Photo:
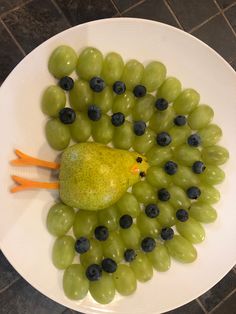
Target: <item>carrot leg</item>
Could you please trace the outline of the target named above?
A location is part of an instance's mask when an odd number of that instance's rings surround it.
[[[11,164],[15,166],[37,166],[52,169],[59,169],[60,165],[59,163],[46,161],[29,156],[20,151],[16,149],[15,151],[16,155],[20,158],[11,161]]]
[[[13,193],[18,192],[23,190],[32,189],[59,189],[59,182],[37,182],[26,179],[16,176],[13,175],[12,178],[18,185],[14,186],[16,187],[11,188],[11,192]]]

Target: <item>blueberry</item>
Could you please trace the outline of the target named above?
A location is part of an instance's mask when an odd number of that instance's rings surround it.
[[[75,121],[76,117],[76,115],[75,111],[71,108],[64,108],[60,110],[59,115],[60,121],[65,124],[71,124]]]
[[[165,170],[167,174],[172,175],[173,175],[177,172],[178,168],[178,166],[175,162],[171,161],[167,161],[169,162],[166,162],[164,166],[164,170]]]
[[[76,240],[75,244],[75,248],[76,252],[80,253],[81,254],[85,253],[89,250],[90,246],[90,241],[85,237],[80,237],[80,238]]]
[[[136,121],[135,123],[134,121],[133,129],[134,133],[138,136],[142,136],[145,132],[146,128],[146,123],[143,121]]]
[[[112,124],[116,127],[121,126],[125,121],[125,117],[123,113],[119,112],[115,113],[114,113],[111,118],[111,120]]]
[[[121,228],[125,229],[129,228],[132,224],[133,222],[133,218],[129,215],[124,215],[120,218],[119,223]]]
[[[59,86],[63,89],[67,91],[71,90],[73,88],[74,84],[74,82],[72,78],[67,76],[63,77],[62,77],[59,82]]]
[[[193,134],[189,136],[187,141],[190,146],[197,147],[201,144],[201,139],[199,135],[197,134]]]
[[[176,216],[176,217],[179,221],[184,222],[188,220],[189,216],[188,211],[184,209],[179,209],[178,211],[177,209]]]
[[[95,92],[100,92],[105,88],[105,84],[104,80],[99,77],[94,77],[90,80],[89,85],[90,83],[90,88]]]
[[[148,217],[151,218],[155,218],[159,215],[160,211],[156,204],[148,204],[145,208],[145,212]]]
[[[162,132],[158,134],[156,140],[158,145],[159,144],[161,146],[166,146],[170,144],[172,140],[171,136],[166,132]]]
[[[142,163],[142,159],[143,161],[142,157],[137,157],[136,160],[138,163]]]
[[[170,194],[167,189],[163,188],[159,190],[158,191],[158,197],[160,201],[168,201],[170,198]]]
[[[94,232],[95,236],[96,239],[100,241],[104,241],[108,238],[109,234],[108,228],[104,226],[99,226],[97,227],[96,227]]]
[[[187,196],[191,199],[195,199],[199,198],[201,194],[201,190],[197,187],[195,186],[193,186],[187,189]]]
[[[98,106],[94,105],[90,105],[88,108],[88,116],[92,121],[96,121],[100,120],[101,116],[102,115],[101,110]]]
[[[133,90],[134,95],[138,98],[142,97],[146,95],[146,90],[145,86],[141,85],[136,85]]]
[[[134,249],[127,249],[124,253],[124,258],[126,262],[130,262],[134,260],[137,255]]]
[[[113,90],[116,94],[120,95],[124,93],[126,90],[126,86],[124,82],[120,81],[116,81],[113,85]]]
[[[172,228],[168,227],[164,228],[161,230],[161,238],[164,240],[171,240],[173,238],[174,234],[174,232]]]
[[[114,273],[117,269],[117,264],[113,259],[109,258],[105,258],[102,262],[102,268],[105,272],[110,273]]]
[[[154,239],[150,237],[147,237],[143,239],[141,243],[142,250],[145,252],[150,252],[154,250],[156,246],[156,243]]]
[[[164,99],[164,98],[161,98],[157,99],[155,103],[155,107],[160,111],[163,111],[167,109],[168,108],[168,104],[167,100]]]
[[[185,125],[187,121],[186,117],[182,115],[179,115],[175,117],[174,120],[174,124],[177,126],[181,126]]]
[[[93,264],[89,266],[88,267],[86,271],[86,275],[88,279],[88,280],[92,281],[96,281],[100,279],[102,275],[102,267],[100,265],[96,264]]]
[[[145,177],[146,175],[147,174],[143,171],[142,170],[139,174],[141,178]]]
[[[201,174],[206,168],[205,164],[201,161],[196,161],[192,166],[192,168],[193,172],[197,174]]]

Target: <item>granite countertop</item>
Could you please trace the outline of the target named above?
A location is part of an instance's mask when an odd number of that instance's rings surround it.
[[[22,58],[38,45],[55,34],[72,26],[92,20],[113,17],[137,17],[155,20],[169,24],[184,30],[192,34],[208,44],[220,54],[236,69],[236,1],[231,0],[100,0],[10,0],[0,0],[0,85],[9,73]],[[76,313],[48,299],[29,285],[11,266],[0,251],[0,314],[67,314]],[[204,313],[223,314],[236,313],[236,268],[233,268],[221,281],[210,290],[195,300],[182,307],[168,313],[179,314],[200,314]]]

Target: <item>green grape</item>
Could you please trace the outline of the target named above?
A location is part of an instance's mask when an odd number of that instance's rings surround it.
[[[198,131],[198,135],[200,136],[201,140],[201,144],[203,147],[210,146],[214,145],[215,144],[219,141],[222,136],[222,131],[218,126],[214,124],[211,124],[207,126]]]
[[[107,304],[111,302],[114,299],[115,295],[115,285],[112,276],[104,272],[103,272],[102,276],[99,280],[95,281],[90,281],[89,290],[91,295],[94,299],[96,301],[101,304]]]
[[[76,214],[74,223],[73,227],[73,231],[76,238],[78,238],[82,236],[87,237],[91,237],[96,226],[97,226],[98,220],[97,213],[95,212],[83,210],[79,210]]]
[[[186,139],[191,135],[191,130],[188,126],[184,126],[178,127],[180,126],[173,126],[168,132],[172,139],[172,141],[170,145],[174,148],[186,143]]]
[[[151,117],[153,115],[154,109],[154,100],[155,102],[154,96],[150,94],[146,94],[146,95],[140,98],[138,98],[136,103],[133,109],[132,114],[133,121],[143,121],[147,122]]]
[[[192,164],[196,161],[201,160],[201,153],[199,149],[195,147],[190,147],[190,146],[186,144],[178,147],[174,150],[174,156],[178,161],[180,163],[187,166],[192,166]]]
[[[76,66],[76,70],[79,77],[83,79],[88,81],[92,78],[95,77],[100,76],[102,70],[103,62],[103,58],[102,53],[97,49],[92,47],[88,47],[83,50],[79,56],[78,61]]]
[[[162,84],[165,79],[166,75],[166,69],[165,65],[160,62],[156,61],[154,61],[150,63],[145,67],[142,79],[141,84],[145,86],[148,92],[152,92],[156,90]]]
[[[166,131],[173,126],[173,120],[175,116],[175,113],[172,107],[167,107],[169,108],[163,111],[155,111],[151,118],[150,117],[149,128],[158,133],[164,131]]]
[[[211,223],[215,221],[217,217],[217,213],[215,209],[211,206],[208,204],[199,201],[192,203],[189,213],[190,211],[190,216],[196,220],[202,223]]]
[[[163,245],[165,244],[158,243],[154,250],[151,252],[147,254],[147,256],[152,265],[157,271],[163,272],[167,271],[170,267],[171,265],[171,261],[167,248]]]
[[[165,245],[167,248],[169,253],[172,257],[180,262],[185,263],[190,263],[196,260],[197,256],[197,252],[193,245],[187,240],[181,236],[179,235],[174,235],[173,239],[165,241]]]
[[[93,103],[95,104],[101,109],[102,113],[106,113],[110,110],[111,110],[114,97],[112,89],[110,87],[106,86],[102,91],[98,93],[96,92],[93,93]]]
[[[118,127],[115,127],[114,132],[113,140],[113,144],[115,148],[128,150],[132,145],[132,142],[134,137],[133,126],[130,122],[126,121],[125,120],[124,124]]]
[[[138,252],[136,257],[130,264],[131,267],[134,272],[135,275],[137,280],[141,282],[145,282],[151,279],[153,275],[153,270],[152,265],[147,256],[142,252]]]
[[[200,98],[200,97],[199,93],[192,89],[185,89],[185,90],[180,93],[180,94],[176,99],[173,104],[173,107],[176,113],[179,114],[183,115],[191,113],[197,106],[199,102]]]
[[[158,216],[157,219],[158,223],[164,227],[170,227],[174,225],[176,220],[175,217],[175,213],[174,209],[170,203],[168,202],[158,202],[157,205],[160,211]]]
[[[54,50],[50,56],[48,64],[48,67],[49,71],[54,77],[59,78],[70,75],[74,70],[76,66],[77,59],[77,55],[73,48],[64,45],[58,47]]]
[[[159,166],[163,164],[165,162],[171,159],[172,155],[172,153],[170,147],[164,147],[154,146],[148,151],[146,155],[148,162],[150,166]]]
[[[200,105],[195,109],[194,109],[192,113],[188,116],[188,123],[192,130],[197,130],[207,126],[211,121],[213,119],[214,113],[213,109],[210,106],[206,105]]]
[[[113,278],[116,289],[121,295],[126,296],[130,295],[134,293],[137,287],[137,283],[134,272],[133,271],[129,266],[124,264],[120,264],[117,269],[115,273],[112,274]]]
[[[207,165],[205,171],[200,174],[199,175],[200,180],[204,183],[206,184],[213,185],[219,184],[223,182],[225,178],[225,174],[223,170],[220,168],[216,166],[211,165]]]
[[[205,233],[204,229],[200,223],[194,219],[190,217],[189,218],[187,221],[183,222],[177,220],[176,224],[176,228],[177,230],[180,234],[182,236],[192,243],[195,244],[202,242],[205,238]]]
[[[113,102],[112,109],[113,113],[120,112],[122,112],[125,116],[129,116],[135,104],[135,98],[134,94],[130,91],[126,91],[126,92],[120,95],[116,95]]]
[[[62,123],[57,119],[50,119],[46,124],[45,131],[47,140],[49,144],[53,149],[58,150],[63,150],[68,147],[68,146],[70,142],[70,133],[68,125],[66,125]]]
[[[223,147],[216,145],[212,145],[214,146],[211,146],[203,148],[202,153],[202,157],[203,161],[207,164],[214,165],[218,166],[223,164],[226,163],[229,158],[229,152]]]
[[[102,115],[101,119],[98,121],[96,121],[92,122],[92,134],[94,141],[100,143],[107,144],[112,141],[113,136],[114,128],[111,122],[110,117],[106,115]]]
[[[98,218],[100,225],[106,226],[110,231],[116,230],[118,223],[118,211],[116,207],[114,206],[112,206],[103,210],[98,211]]]
[[[64,203],[58,203],[54,205],[50,208],[50,209],[47,216],[47,228],[50,233],[55,236],[61,236],[66,234],[72,226],[75,218],[75,213],[73,208],[63,204]]]
[[[74,247],[75,243],[74,238],[70,236],[65,235],[56,239],[56,240],[53,246],[52,255],[52,260],[55,267],[59,269],[65,269],[70,265],[72,264],[75,255],[75,251]]]
[[[71,107],[75,110],[83,111],[87,111],[88,107],[93,101],[93,93],[89,86],[88,82],[81,80],[75,80],[73,88],[69,91],[69,100]]]
[[[110,232],[109,236],[102,244],[104,257],[113,259],[114,260],[118,263],[122,261],[124,253],[124,243],[123,243],[121,238],[119,235],[119,233],[112,231],[114,232]]]
[[[175,185],[168,187],[168,190],[170,194],[170,201],[169,201],[173,207],[179,209],[179,208],[188,209],[190,205],[190,201],[187,196],[184,190],[177,186],[173,186]]]
[[[140,206],[137,200],[133,194],[126,192],[119,200],[116,204],[117,207],[121,216],[127,214],[135,218],[139,215],[140,211]]]
[[[89,282],[87,278],[86,279],[85,271],[82,265],[78,264],[71,264],[65,271],[63,277],[63,286],[64,292],[67,297],[72,300],[80,300],[84,298],[87,295],[89,287]]]
[[[151,130],[147,128],[142,136],[139,136],[135,135],[134,138],[132,148],[137,152],[144,155],[149,150],[155,145],[156,141],[156,134]]]
[[[124,243],[126,248],[130,248],[137,249],[140,247],[140,240],[141,236],[140,231],[136,225],[134,223],[130,228],[126,229],[120,229],[120,234]]]
[[[212,186],[208,185],[202,185],[200,186],[201,194],[199,198],[200,201],[210,204],[214,204],[218,202],[220,199],[220,193],[217,189]]]
[[[137,225],[139,229],[142,236],[144,237],[148,236],[156,238],[161,228],[158,222],[155,218],[149,218],[145,213],[141,213],[137,218]]]
[[[189,187],[190,186],[197,186],[199,183],[199,179],[198,175],[194,174],[191,168],[179,165],[178,164],[178,169],[176,173],[172,176],[174,184],[180,186],[180,187],[185,189]]]
[[[90,249],[86,253],[80,254],[80,261],[83,266],[83,267],[87,268],[89,265],[94,264],[100,264],[102,260],[103,256],[103,252],[101,242],[100,242],[95,239],[89,239],[90,243]]]
[[[86,142],[91,135],[92,130],[91,126],[91,122],[88,117],[86,113],[77,112],[75,121],[70,125],[69,126],[72,139],[76,142]]]
[[[60,110],[64,108],[66,104],[66,97],[65,93],[60,87],[52,85],[53,86],[49,86],[44,92],[42,98],[42,109],[43,113],[48,115],[52,117],[58,117]]]
[[[124,63],[122,57],[118,54],[114,52],[112,52],[107,54],[104,60],[102,71],[102,73],[101,75],[104,80],[107,83],[105,84],[111,85],[117,81],[120,80],[124,67]]]
[[[170,77],[166,79],[160,87],[157,92],[157,98],[163,98],[169,102],[170,103],[174,101],[179,95],[181,93],[182,85],[181,87],[181,82],[177,79],[173,77]]]
[[[121,79],[126,85],[126,88],[129,90],[133,91],[134,87],[139,84],[140,84],[143,74],[144,70],[144,66],[139,62],[136,60],[129,60],[125,65]]]
[[[156,166],[151,166],[153,167],[149,167],[147,171],[147,177],[146,175],[147,180],[152,186],[160,188],[165,188],[171,183],[171,179],[169,175],[161,168]]]
[[[146,181],[141,181],[133,185],[132,192],[140,203],[148,204],[149,203],[155,203],[155,202],[157,198],[156,193],[153,187]]]

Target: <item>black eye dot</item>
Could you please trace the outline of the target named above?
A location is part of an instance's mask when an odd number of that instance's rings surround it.
[[[142,171],[142,173],[141,171],[139,175],[141,176],[139,177],[145,177],[146,175],[146,173]]]
[[[139,163],[143,163],[142,162],[143,159],[141,157],[137,157],[136,161]]]

